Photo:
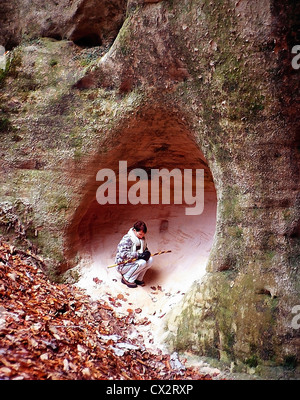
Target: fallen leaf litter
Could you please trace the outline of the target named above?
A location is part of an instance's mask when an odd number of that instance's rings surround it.
[[[110,304],[102,300],[93,300],[81,289],[72,285],[52,283],[42,271],[42,260],[28,252],[17,249],[5,242],[0,243],[0,379],[13,380],[82,380],[105,380],[109,379],[122,380],[178,380],[203,380],[211,379],[210,375],[201,374],[196,368],[186,367],[178,358],[176,353],[166,354],[159,349],[155,352],[146,348],[142,336],[133,334],[138,325],[146,325],[151,322],[146,318],[135,318],[143,311],[137,307],[131,306],[123,316],[117,315],[113,308],[126,301],[126,296],[120,294],[110,300]]]

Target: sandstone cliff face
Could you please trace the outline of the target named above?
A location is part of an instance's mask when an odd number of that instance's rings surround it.
[[[168,343],[176,350],[191,350],[198,354],[257,364],[282,364],[299,361],[299,331],[291,325],[293,307],[299,303],[299,233],[299,117],[296,110],[299,97],[299,71],[291,67],[291,48],[299,42],[297,2],[261,1],[134,1],[116,2],[100,2],[68,1],[54,5],[47,3],[47,10],[39,1],[31,3],[27,19],[36,22],[33,27],[17,18],[25,2],[17,2],[14,9],[6,2],[6,23],[1,25],[2,43],[9,48],[15,46],[7,56],[7,65],[1,76],[1,220],[7,236],[15,226],[14,239],[26,238],[59,271],[66,269],[93,251],[100,240],[108,255],[112,256],[115,247],[114,238],[135,218],[137,206],[99,207],[94,197],[98,184],[94,178],[101,167],[117,170],[119,160],[127,159],[129,168],[205,168],[205,192],[212,208],[205,221],[214,221],[214,210],[217,202],[216,234],[204,278],[195,282],[179,307],[167,318]],[[149,207],[144,211],[158,223],[165,219],[176,225],[176,218],[183,215],[182,207]],[[192,216],[184,218],[183,233],[187,233],[196,220]],[[179,254],[184,255],[185,246],[175,239]],[[158,230],[158,239],[166,234]]]

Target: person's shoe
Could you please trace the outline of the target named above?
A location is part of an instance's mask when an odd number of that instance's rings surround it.
[[[121,282],[126,285],[130,288],[136,288],[137,286],[137,284],[136,283],[132,283],[128,281],[123,277],[122,276]]]
[[[144,281],[136,280],[135,281],[136,284],[141,286],[145,286],[145,282]]]

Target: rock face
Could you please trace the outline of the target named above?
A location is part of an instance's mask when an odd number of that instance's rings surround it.
[[[178,265],[186,250],[186,238],[191,229],[212,243],[216,219],[215,235],[205,277],[195,281],[180,305],[167,319],[168,343],[174,350],[186,350],[227,360],[242,361],[252,365],[295,365],[299,360],[299,328],[292,310],[299,304],[299,259],[300,239],[299,156],[299,70],[292,67],[292,47],[300,41],[298,28],[299,6],[293,1],[221,1],[109,1],[52,2],[30,2],[25,20],[18,18],[26,2],[4,2],[1,29],[2,44],[11,50],[7,56],[6,68],[1,71],[1,110],[0,117],[1,151],[1,223],[3,234],[38,249],[56,272],[65,270],[83,258],[95,253],[99,256],[113,257],[117,239],[133,221],[146,215],[156,233],[156,243],[164,243],[168,230],[182,233],[172,237]],[[141,168],[148,171],[154,168],[204,169],[206,202],[202,218],[184,215],[183,205],[98,205],[95,196],[99,184],[94,177],[101,168],[117,171],[120,160],[128,160],[128,169]],[[193,245],[193,255],[201,257],[201,240]],[[201,223],[201,233],[196,230]]]
[[[116,36],[125,18],[126,6],[126,0],[94,0],[90,1],[84,0],[68,0],[43,2],[39,0],[29,1],[20,1],[16,0],[10,1],[3,0],[1,7],[1,23],[0,32],[1,44],[8,49],[18,44],[24,39],[29,40],[40,37],[49,37],[57,39],[69,39],[82,46],[92,47],[111,43]]]

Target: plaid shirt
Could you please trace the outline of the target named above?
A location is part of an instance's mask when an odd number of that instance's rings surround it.
[[[115,263],[120,263],[128,260],[133,259],[138,257],[138,251],[133,251],[133,246],[134,244],[129,234],[125,234],[119,243],[117,247],[117,251],[115,259]],[[123,265],[119,265],[118,270],[122,269]],[[140,250],[138,246],[136,250]],[[131,263],[126,264],[130,266]],[[144,250],[147,250],[147,246],[146,249]]]
[[[125,234],[119,243],[117,247],[117,252],[115,260],[116,263],[118,263],[138,257],[138,251],[134,252],[133,249],[133,243],[129,235],[130,234]]]

